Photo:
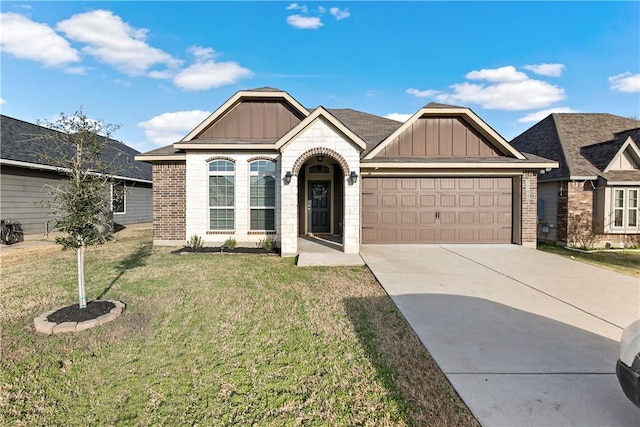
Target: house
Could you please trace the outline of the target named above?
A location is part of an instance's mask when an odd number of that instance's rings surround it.
[[[583,214],[590,220],[592,229],[596,236],[595,246],[636,244],[640,242],[640,231],[638,219],[638,198],[640,191],[640,121],[608,114],[556,113],[550,115],[511,141],[512,145],[518,149],[557,161],[560,168],[538,175],[538,211],[540,223],[537,236],[543,240],[565,244],[572,239],[571,225],[578,215]]]
[[[536,172],[557,166],[556,162],[519,152],[468,108],[429,103],[404,123],[349,109],[306,108],[286,92],[272,88],[260,88],[236,93],[182,139],[170,145],[135,157],[153,165],[154,217],[154,244],[183,245],[191,236],[198,235],[208,244],[217,245],[232,237],[239,243],[254,245],[269,235],[276,240],[283,256],[296,256],[298,237],[302,235],[331,235],[339,240],[345,253],[359,253],[360,243],[511,243],[535,247],[536,241]]]
[[[49,194],[49,186],[55,187],[66,178],[58,170],[53,161],[63,149],[55,138],[47,138],[56,131],[0,114],[0,214],[2,218],[18,221],[26,238],[47,235],[53,228],[55,219],[50,210],[43,208],[40,203],[53,200]],[[118,173],[115,177],[115,186],[124,186],[125,191],[113,191],[112,208],[114,223],[122,225],[152,222],[152,181],[151,166],[146,163],[135,161],[134,156],[140,152],[111,139],[104,152],[105,159],[113,164]]]

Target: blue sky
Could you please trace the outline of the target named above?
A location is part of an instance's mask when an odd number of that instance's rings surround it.
[[[1,1],[1,109],[3,114],[31,122],[55,119],[60,112],[71,113],[82,105],[88,116],[122,125],[114,137],[143,152],[177,141],[238,90],[269,86],[283,89],[307,107],[346,108],[402,119],[432,101],[469,107],[509,141],[552,112],[603,112],[640,118],[640,2],[313,2],[21,2]]]

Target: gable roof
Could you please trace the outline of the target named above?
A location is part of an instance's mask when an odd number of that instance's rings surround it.
[[[328,109],[328,111],[362,139],[366,143],[366,147],[361,156],[365,156],[381,142],[402,125],[402,122],[351,109]]]
[[[3,115],[0,115],[1,151],[0,149],[1,164],[38,169],[57,170],[57,166],[46,160],[59,157],[61,150],[71,150],[71,147],[63,147],[55,138],[56,131],[41,126]],[[138,151],[122,143],[109,138],[103,152],[103,159],[112,163],[120,178],[148,182],[152,182],[152,170],[151,165],[134,159]]]
[[[564,179],[595,179],[599,176],[603,176],[604,170],[619,151],[628,136],[638,134],[626,131],[640,127],[640,121],[604,113],[553,113],[512,140],[511,144],[518,149],[557,161],[560,167],[542,176],[540,180],[549,181]],[[615,135],[624,131],[620,136]]]
[[[412,124],[422,117],[427,116],[443,116],[458,117],[471,125],[476,130],[495,146],[497,150],[510,157],[515,159],[524,160],[525,156],[512,147],[505,139],[479,117],[469,108],[434,103],[430,103],[421,109],[382,141],[363,158],[369,160],[373,159],[381,150],[406,130],[412,126]]]
[[[194,139],[231,110],[244,99],[280,99],[286,102],[298,113],[305,117],[311,113],[286,92],[278,89],[266,87],[250,90],[242,90],[237,92],[183,138],[179,143],[186,143]]]

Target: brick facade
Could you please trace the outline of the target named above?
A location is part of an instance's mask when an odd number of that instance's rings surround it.
[[[521,183],[522,186],[521,191],[521,245],[535,248],[537,241],[537,174],[535,170],[523,171]]]
[[[186,162],[162,162],[153,164],[153,235],[155,245],[164,242],[184,242],[186,238]]]

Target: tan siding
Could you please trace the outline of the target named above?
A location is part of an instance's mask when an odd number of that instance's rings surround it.
[[[459,118],[439,117],[424,117],[417,120],[396,138],[387,145],[376,157],[491,157],[500,155],[498,150],[467,123]]]
[[[248,139],[278,139],[301,121],[302,117],[283,102],[271,100],[245,100],[234,107],[216,122],[202,132],[194,139],[205,138]]]

